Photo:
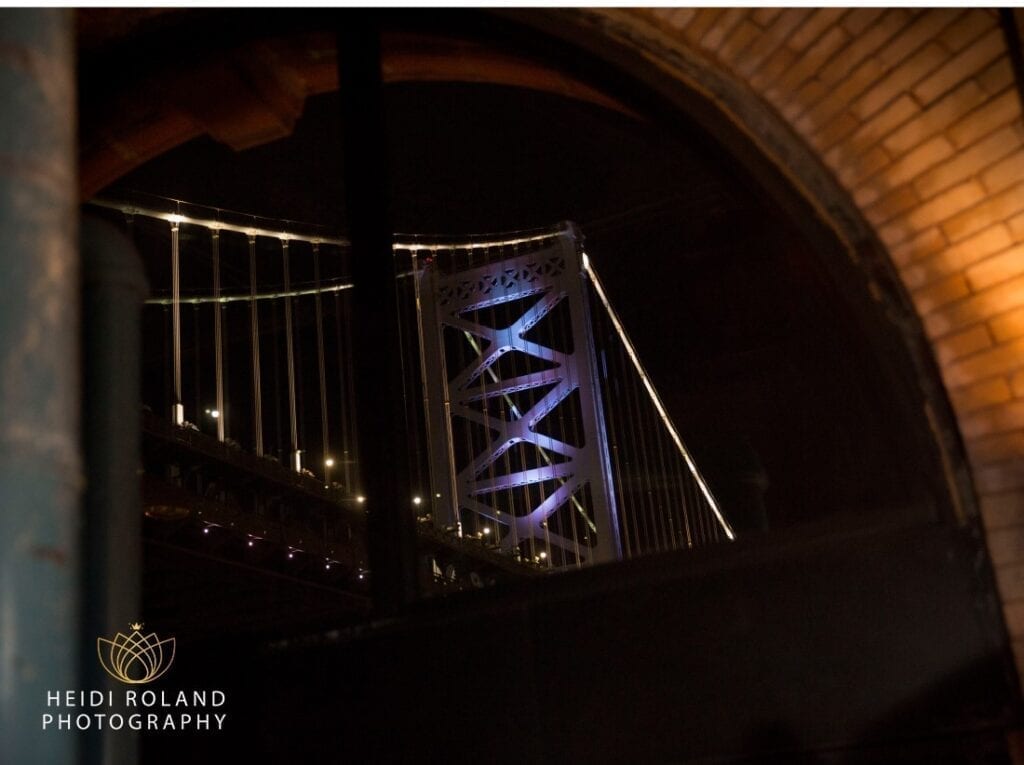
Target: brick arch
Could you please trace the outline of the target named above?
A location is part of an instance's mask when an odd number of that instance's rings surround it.
[[[1019,663],[1024,659],[1024,181],[1024,121],[997,15],[987,10],[840,9],[746,9],[736,8],[569,12],[522,20],[570,38],[578,28],[631,49],[726,113],[832,223],[854,258],[871,259],[872,242],[881,242],[888,270],[899,280],[925,333],[922,343],[936,360],[974,476],[953,477],[968,494],[975,489]],[[308,40],[253,45],[214,65],[181,75],[178,89],[155,91],[144,82],[122,94],[105,111],[118,117],[86,125],[81,159],[84,197],[148,159],[204,132],[238,149],[289,134],[307,96],[336,88],[331,37],[311,35]],[[523,63],[471,48],[460,51],[454,72],[450,49],[438,50],[432,63],[418,46],[414,56],[391,58],[388,79],[456,78],[538,87],[618,108],[624,107],[551,71],[526,70]]]
[[[983,9],[665,9],[585,12],[583,24],[640,50],[645,58],[702,92],[739,123],[826,215],[843,217],[848,203],[860,220],[843,221],[838,230],[854,230],[865,223],[882,243],[922,325],[953,409],[966,452],[1018,666],[1024,668],[1024,120],[1010,57],[997,12]],[[711,80],[724,77],[757,102],[732,99]],[[802,162],[794,141],[815,156],[820,169]],[[785,124],[789,136],[772,135],[772,119]],[[837,185],[845,191],[846,200],[837,200],[827,187]],[[761,108],[772,114],[766,123]]]

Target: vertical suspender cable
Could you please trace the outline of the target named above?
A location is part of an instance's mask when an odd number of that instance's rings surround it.
[[[611,472],[609,477],[615,497],[623,559],[629,560],[632,556],[631,523],[628,495],[624,489],[621,471],[624,457],[619,443],[621,438],[617,417],[617,407],[611,402],[618,402],[621,398],[618,394],[618,378],[611,351],[614,340],[606,324],[599,306],[592,306],[590,313],[595,346],[595,355],[597,366],[597,372],[601,380],[602,395],[605,412],[606,435],[609,451]],[[591,295],[590,285],[588,284],[588,301]]]
[[[336,351],[336,357],[338,361],[339,385],[339,410],[342,468],[345,491],[352,495],[354,489],[352,482],[352,462],[349,445],[350,444],[347,408],[352,404],[352,399],[347,395],[348,391],[346,385],[346,372],[348,368],[346,361],[350,354],[349,346],[343,344],[342,321],[342,307],[340,293],[335,292],[333,296],[334,304]]]
[[[253,406],[253,451],[258,456],[263,456],[262,401],[261,387],[259,322],[256,295],[256,238],[253,234],[248,237],[249,253],[250,301],[251,346],[252,360]]]
[[[305,470],[305,459],[307,449],[302,448],[306,442],[304,435],[305,431],[306,415],[304,393],[305,388],[303,374],[308,369],[303,360],[302,307],[301,295],[295,294],[292,313],[293,319],[294,367],[296,398],[296,424],[296,447],[299,454],[303,457],[301,468]]]
[[[222,306],[219,301],[221,292],[220,273],[220,238],[218,229],[211,229],[213,292],[214,301],[213,308],[214,328],[216,423],[218,441],[225,441],[225,422],[223,364],[223,347]]]
[[[638,384],[631,378],[629,388],[632,400],[635,407],[634,414],[631,420],[631,427],[635,430],[639,453],[639,461],[641,468],[638,476],[639,488],[643,495],[648,534],[647,547],[647,553],[661,551],[657,522],[657,512],[650,478],[651,474],[650,456],[643,421],[643,403]]]
[[[162,387],[161,405],[171,404],[168,408],[173,414],[174,410],[173,404],[172,375],[172,352],[170,340],[171,333],[170,306],[165,304],[162,308],[162,373],[161,377]]]
[[[434,465],[434,455],[438,446],[432,439],[433,430],[431,426],[433,402],[430,397],[430,388],[427,384],[426,355],[423,351],[425,339],[425,335],[422,296],[422,280],[427,276],[426,266],[420,264],[421,251],[418,247],[411,251],[411,267],[418,347],[419,372],[421,383],[424,427],[423,431],[427,438],[427,454],[428,466]],[[429,507],[434,518],[438,518],[441,511],[437,500],[443,495],[434,491],[441,476],[433,476],[433,467],[428,467],[427,475],[430,492]]]
[[[272,451],[279,460],[283,460],[291,466],[290,445],[287,451],[284,446],[286,437],[282,422],[282,410],[288,407],[284,398],[281,394],[281,372],[282,368],[280,343],[278,338],[284,338],[280,326],[281,322],[279,316],[282,312],[282,302],[276,299],[270,301],[271,316],[270,335],[274,341],[272,345],[273,354],[270,364],[272,371],[272,388],[268,397],[268,402],[271,406],[273,411],[273,424],[274,441],[271,445]]]
[[[193,340],[193,386],[194,408],[195,417],[199,420],[200,414],[203,410],[202,401],[202,381],[201,358],[202,354],[200,320],[200,307],[199,303],[193,303],[193,312],[192,332]]]
[[[419,428],[416,409],[410,396],[410,389],[415,381],[410,377],[411,363],[410,355],[413,347],[406,336],[411,326],[407,314],[409,307],[403,284],[406,280],[396,279],[393,288],[395,293],[396,321],[398,326],[399,358],[402,399],[402,412],[404,420],[404,430],[409,436],[406,440],[410,485],[417,492],[415,496],[420,497],[420,508],[422,508],[422,499],[418,492],[423,486],[421,467]],[[405,269],[404,260],[401,267],[396,259],[396,268]],[[396,257],[393,251],[392,258]]]
[[[664,441],[662,424],[653,413],[651,419],[656,444],[655,449],[658,459],[658,483],[659,497],[664,503],[660,512],[664,523],[667,549],[678,549],[678,533],[674,513],[669,481],[669,474],[666,459],[666,446]]]
[[[325,485],[330,488],[330,468],[333,464],[329,444],[329,427],[328,423],[329,415],[327,405],[325,353],[323,331],[323,313],[321,293],[321,280],[319,256],[319,243],[312,243],[315,292],[314,297],[318,362],[322,445]]]
[[[355,361],[352,329],[353,325],[353,300],[350,295],[343,303],[343,328],[346,353],[344,358],[346,373],[345,377],[346,391],[345,399],[351,408],[349,419],[348,450],[353,482],[357,480],[361,463],[361,454],[360,443],[357,430],[358,426],[356,414]]]
[[[685,465],[680,464],[677,460],[676,467],[676,481],[679,492],[679,506],[681,510],[681,515],[682,527],[680,532],[683,536],[679,541],[688,548],[693,548],[693,536],[690,519],[690,493],[687,486],[692,482],[692,478],[685,470]]]
[[[291,465],[296,472],[300,472],[302,468],[301,461],[301,453],[299,448],[296,403],[296,391],[292,305],[290,293],[289,244],[288,239],[281,239],[281,246],[282,250],[284,301],[286,344],[286,353],[290,430]]]
[[[623,379],[623,394],[621,400],[626,411],[626,430],[629,436],[631,463],[627,468],[627,475],[630,482],[630,491],[634,498],[635,513],[637,520],[635,527],[637,535],[637,550],[639,554],[651,553],[653,536],[649,528],[649,516],[643,479],[646,469],[637,432],[638,413],[635,408],[635,398],[631,379],[624,374]],[[628,369],[625,350],[619,342],[617,346],[621,360],[620,366],[624,369]]]
[[[658,431],[651,421],[653,414],[653,408],[641,393],[640,384],[632,386],[637,398],[638,427],[644,456],[645,470],[644,470],[651,513],[651,527],[658,552],[668,549],[666,537],[666,528],[662,499],[658,490],[658,478],[661,474],[657,472],[655,460],[658,455],[658,446],[654,442]]]
[[[489,452],[493,452],[494,446],[491,434],[497,431],[491,427],[490,400],[488,394],[487,375],[481,373],[477,378],[483,411],[485,440],[486,444],[485,449]],[[495,518],[500,517],[501,498],[509,493],[496,491],[491,494],[491,503],[495,511]],[[493,486],[496,479],[496,461],[491,461],[487,468],[487,478]],[[487,522],[487,517],[477,517],[475,524],[474,532],[481,533]],[[483,265],[490,265],[489,249],[483,249]],[[479,322],[479,308],[473,315],[474,322]],[[493,311],[497,312],[498,308]],[[476,457],[475,453],[472,458]]]
[[[174,398],[172,406],[172,419],[175,425],[182,425],[184,421],[184,408],[182,398],[181,341],[180,286],[179,223],[172,220],[171,227],[172,333],[173,379],[173,390]]]

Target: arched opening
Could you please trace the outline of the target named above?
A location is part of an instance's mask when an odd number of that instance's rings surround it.
[[[476,77],[423,74],[386,86],[395,228],[409,232],[470,234],[532,228],[568,218],[578,223],[652,377],[724,506],[732,511],[746,552],[762,541],[845,537],[851,533],[971,525],[972,498],[938,378],[923,343],[917,320],[860,218],[842,220],[843,197],[806,199],[705,97],[653,72],[643,53],[561,27],[557,16],[538,22],[545,36],[488,17],[451,17],[443,25],[493,45],[511,46],[530,63],[529,76]],[[281,219],[297,219],[344,230],[336,137],[340,125],[329,87],[307,98],[290,126],[277,110],[276,129],[289,134],[236,152],[204,136],[194,114],[178,121],[157,118],[153,132],[171,131],[151,160],[104,188],[104,194],[127,195],[134,190]],[[873,562],[895,566],[903,550],[889,545]],[[580,46],[570,66],[556,41],[568,38]],[[232,118],[206,114],[224,137],[231,134]],[[864,569],[864,560],[853,559],[844,571],[856,579]],[[204,19],[206,34],[222,34],[215,15]],[[643,750],[653,755],[680,752],[668,744]],[[251,125],[276,124],[256,108]],[[603,55],[579,55],[600,40]],[[538,87],[537,72],[559,74]],[[240,143],[259,132],[238,130]]]
[[[412,233],[476,233],[533,228],[568,218],[579,223],[647,363],[719,491],[728,493],[744,481],[769,482],[764,501],[773,529],[838,515],[899,517],[894,508],[917,506],[925,513],[947,514],[966,500],[942,463],[938,442],[945,409],[930,363],[902,332],[916,321],[900,294],[879,300],[878,291],[898,290],[887,273],[863,251],[851,254],[831,226],[762,159],[753,168],[738,127],[711,122],[708,105],[694,112],[699,95],[662,83],[633,61],[600,88],[565,71],[560,82],[576,83],[568,98],[536,85],[535,70],[558,72],[569,56],[552,54],[553,43],[530,42],[519,64],[525,86],[429,80],[466,77],[436,63],[445,44],[458,53],[469,43],[420,36],[420,68],[408,67],[416,81],[388,85],[396,229]],[[339,114],[331,94],[310,97],[292,135],[238,153],[205,136],[152,160],[107,190],[115,196],[133,190],[271,217],[344,227],[336,200],[342,199]],[[510,33],[494,36],[494,20],[477,23],[505,59]],[[603,54],[619,64],[625,53],[614,49]]]

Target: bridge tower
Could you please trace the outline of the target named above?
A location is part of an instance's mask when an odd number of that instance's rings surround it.
[[[620,535],[594,342],[590,329],[588,298],[579,237],[570,225],[553,233],[463,247],[431,247],[414,252],[421,351],[431,461],[433,522],[438,528],[488,535],[504,552],[541,560],[552,567],[611,561],[621,557]]]

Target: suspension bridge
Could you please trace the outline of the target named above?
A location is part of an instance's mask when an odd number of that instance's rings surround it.
[[[397,236],[394,243],[395,285],[399,315],[406,433],[379,435],[400,440],[408,451],[412,485],[408,511],[415,515],[428,578],[439,586],[480,586],[496,578],[575,568],[733,540],[734,533],[652,383],[572,223],[545,230],[457,240],[423,236]],[[354,366],[351,255],[347,241],[315,227],[149,198],[93,202],[118,217],[144,260],[152,289],[143,314],[145,511],[171,529],[250,548],[272,549],[283,566],[359,585],[368,575],[354,380],[362,371]]]

